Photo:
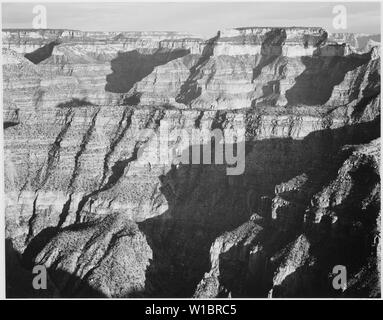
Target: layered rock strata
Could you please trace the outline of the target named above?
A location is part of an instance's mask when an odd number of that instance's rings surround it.
[[[48,268],[55,296],[180,296],[214,297],[221,296],[293,297],[298,296],[378,296],[381,292],[378,284],[379,184],[380,50],[377,44],[362,52],[352,43],[337,43],[322,28],[241,28],[219,32],[209,40],[178,33],[91,33],[67,30],[3,30],[3,47],[6,235],[15,256],[27,270],[36,264],[43,264]],[[169,126],[170,132],[198,130],[207,132],[235,127],[245,128],[246,147],[245,168],[241,175],[227,175],[227,164],[178,164],[179,152],[185,151],[183,138],[161,136],[161,127]],[[331,288],[331,269],[339,263],[349,267],[349,289],[341,293]],[[175,149],[174,164],[156,162],[156,138]],[[17,288],[12,287],[9,294],[19,295]]]

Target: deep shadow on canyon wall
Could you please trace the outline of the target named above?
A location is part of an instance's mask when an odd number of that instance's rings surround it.
[[[342,82],[348,72],[368,63],[370,59],[370,53],[362,54],[352,54],[347,56],[335,55],[326,55],[322,56],[320,52],[325,52],[331,50],[331,46],[326,45],[315,50],[313,56],[302,56],[300,61],[305,65],[305,69],[295,80],[294,86],[286,91],[286,95],[289,105],[321,105],[326,103],[330,98],[334,88]]]
[[[288,138],[268,139],[246,143],[246,172],[241,176],[226,176],[226,165],[180,165],[159,178],[162,183],[162,191],[168,201],[169,209],[163,215],[142,221],[139,226],[146,236],[153,253],[153,259],[146,273],[146,289],[139,295],[161,297],[188,297],[192,295],[198,283],[209,269],[209,250],[216,237],[239,226],[247,220],[251,214],[258,210],[261,196],[273,197],[275,185],[288,180],[304,172],[308,175],[312,190],[317,191],[334,177],[346,155],[337,156],[342,145],[364,143],[380,136],[379,127],[379,120],[348,126],[333,130],[329,129],[311,133],[301,141]],[[128,92],[134,85],[152,72],[155,67],[186,55],[190,52],[182,49],[173,51],[157,51],[153,53],[143,54],[136,50],[119,54],[111,63],[113,73],[107,77],[106,91],[121,93]],[[286,94],[290,104],[299,104],[306,103],[310,105],[326,102],[330,93],[329,88],[341,82],[346,72],[356,66],[350,66],[339,57],[334,57],[326,67],[340,66],[341,71],[340,76],[326,81],[328,74],[322,73],[318,80],[324,88],[325,95],[319,97],[313,88],[305,88],[316,69],[315,62],[319,57],[303,59],[307,68],[297,80],[296,84]],[[13,274],[7,277],[9,287],[8,296],[23,296],[26,292],[34,296],[23,284],[31,282],[30,273],[25,273],[25,268],[18,268],[20,259],[10,245],[7,252],[7,270]],[[75,295],[85,297],[91,296],[101,297],[102,293],[95,291],[86,284],[83,280],[59,270],[51,270],[51,277],[57,280],[69,277],[68,288],[61,292],[61,296]],[[204,65],[211,55],[211,47],[207,47],[205,54],[191,71],[191,75],[183,88],[178,98],[188,103],[200,94],[196,81],[198,67]],[[49,230],[45,229],[33,239],[24,254],[25,261],[31,262],[37,254],[59,229]],[[266,296],[267,283],[264,288],[248,288],[243,293],[233,285],[232,290],[235,295]],[[280,235],[286,239],[277,239],[277,246],[288,241],[301,230],[297,229],[290,235]],[[250,209],[247,204],[250,191],[255,204]],[[274,55],[271,60],[265,59],[259,66],[264,66],[274,61]],[[71,290],[80,283],[82,289],[77,291]],[[328,62],[322,61],[319,69]],[[355,61],[357,66],[360,61],[366,61],[362,59]],[[232,285],[233,281],[228,278],[227,282]],[[271,277],[268,271],[265,278]],[[260,69],[254,71],[256,76]],[[315,296],[317,292],[310,292]]]
[[[33,289],[33,280],[38,274],[33,272],[33,264],[27,263],[25,261],[31,262],[29,260],[19,254],[14,248],[10,239],[6,239],[6,244],[5,248],[6,254],[6,298],[35,298],[39,299],[54,298],[86,297],[93,298],[105,298],[104,294],[88,285],[84,280],[74,276],[62,270],[47,269],[47,289]],[[63,279],[71,279],[68,283],[68,291],[64,290],[58,290],[55,282]],[[76,294],[74,296],[72,288],[75,284],[79,288]],[[40,242],[41,242],[44,235],[41,235]],[[42,232],[47,236],[47,232]],[[52,237],[47,237],[46,240],[51,238]],[[59,230],[55,230],[55,234]],[[35,247],[32,249],[39,249]],[[31,252],[32,248],[28,250]]]
[[[192,101],[200,96],[202,92],[202,88],[198,84],[197,80],[201,78],[204,75],[200,71],[208,62],[210,58],[214,55],[214,48],[216,43],[220,36],[220,31],[216,36],[206,41],[204,48],[200,57],[196,63],[190,68],[188,77],[181,87],[178,95],[175,100],[179,103],[183,103],[189,106]]]
[[[284,209],[279,215],[277,220],[272,220],[261,211],[263,218],[256,223],[264,229],[255,234],[257,247],[262,249],[257,252],[257,259],[250,259],[250,249],[253,248],[247,239],[235,244],[229,250],[219,254],[219,280],[224,289],[219,292],[224,298],[229,291],[232,297],[267,297],[273,286],[273,297],[293,297],[297,298],[326,297],[355,298],[380,297],[379,257],[376,237],[379,233],[379,225],[380,199],[373,201],[366,207],[362,209],[362,203],[366,196],[374,195],[374,189],[380,186],[380,177],[374,168],[366,163],[350,171],[350,177],[353,182],[352,188],[346,198],[339,204],[330,207],[331,212],[336,214],[337,220],[334,224],[329,216],[323,216],[317,224],[303,224],[303,218],[310,220],[309,202],[312,194],[319,190],[318,182],[325,187],[317,178],[311,176],[308,184],[299,196],[287,193],[281,197],[290,202],[291,207]],[[299,239],[310,246],[308,252],[311,262],[300,266],[283,279],[281,283],[273,285],[273,278],[280,267],[284,267],[283,261],[284,253]],[[346,266],[347,270],[348,287],[346,291],[335,290],[332,283],[333,275],[333,268],[338,265]],[[321,170],[322,180],[332,177],[338,164]],[[352,150],[344,150],[343,155],[337,159],[329,159],[339,161],[348,155]],[[296,255],[305,254],[305,247],[299,247]],[[290,261],[292,269],[295,261]],[[251,260],[252,268],[248,268]]]
[[[275,185],[288,180],[304,172],[308,175],[312,192],[318,191],[336,176],[337,171],[348,154],[338,154],[341,147],[347,144],[365,143],[380,136],[379,119],[370,122],[352,125],[333,130],[328,129],[311,133],[302,140],[295,140],[288,138],[267,139],[258,141],[246,142],[246,169],[243,175],[226,176],[226,165],[184,165],[174,166],[166,175],[159,177],[162,184],[161,190],[168,201],[169,209],[162,215],[138,223],[140,230],[144,233],[153,252],[153,258],[146,272],[145,292],[135,292],[132,296],[162,297],[191,297],[197,285],[204,275],[210,268],[209,251],[214,240],[224,232],[232,230],[248,220],[251,214],[258,211],[261,196],[273,197]],[[24,267],[20,266],[20,259],[9,244],[7,250],[7,275],[7,296],[18,297],[25,296],[36,297],[34,290],[25,290],[25,282],[31,283],[30,269],[34,264],[30,264],[48,241],[60,230],[46,229],[34,238],[24,253]],[[102,297],[103,294],[93,289],[83,280],[59,270],[50,270],[50,275],[54,282],[69,278],[66,289],[59,296]],[[233,296],[265,296],[270,275],[270,270],[266,270],[264,275],[266,279],[265,287],[240,289],[232,287]],[[265,236],[280,237],[275,242],[276,247],[284,245],[302,230],[298,228],[287,234],[278,234],[271,229],[265,229]],[[255,204],[248,208],[248,196],[250,191]],[[311,296],[325,295],[326,292],[310,292]],[[358,257],[357,262],[364,261],[365,257]],[[357,250],[357,254],[363,254],[362,250]],[[271,243],[271,250],[275,249]]]
[[[57,40],[51,42],[39,48],[32,52],[28,53],[27,52],[24,56],[34,64],[38,64],[52,56],[53,50],[55,46],[60,44],[62,40],[57,39]]]
[[[116,58],[111,61],[111,68],[113,72],[107,76],[106,80],[105,91],[116,93],[126,93],[138,82],[153,72],[154,68],[158,66],[163,65],[171,61],[184,56],[190,53],[190,50],[184,49],[169,50],[163,49],[159,49],[153,52],[143,53],[136,50],[125,52],[119,52]]]
[[[329,129],[312,133],[302,140],[284,139],[270,139],[247,143],[246,148],[246,165],[259,162],[263,166],[259,169],[247,169],[242,176],[226,176],[225,166],[207,165],[182,165],[175,167],[161,179],[163,192],[169,204],[169,210],[164,214],[139,223],[140,229],[144,232],[153,251],[153,260],[147,271],[145,295],[161,297],[187,297],[192,295],[198,283],[209,269],[209,250],[214,239],[226,231],[232,230],[248,220],[249,216],[256,211],[260,204],[260,196],[273,197],[274,186],[303,173],[308,174],[311,193],[317,192],[336,176],[337,171],[349,154],[338,154],[343,145],[365,143],[380,136],[379,127],[379,119],[371,122],[347,126],[333,130]],[[277,245],[285,244],[302,230],[298,229],[289,234],[275,235],[288,238],[276,240]],[[256,199],[254,208],[247,208],[247,196],[250,190]],[[251,289],[255,295],[265,296],[268,292]],[[312,297],[326,293],[311,292]],[[265,236],[272,236],[268,229]]]
[[[253,81],[260,75],[263,68],[269,64],[273,63],[276,59],[282,55],[282,46],[287,37],[285,29],[276,29],[271,31],[270,31],[265,34],[265,39],[262,43],[261,48],[261,57],[259,62],[255,68],[254,67],[253,72],[252,81]]]

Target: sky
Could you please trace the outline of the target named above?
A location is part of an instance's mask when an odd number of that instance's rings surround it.
[[[237,27],[264,26],[278,27],[291,26],[316,26],[323,27],[330,32],[380,33],[380,2],[359,2],[341,3],[347,9],[347,29],[335,30],[333,26],[334,15],[332,11],[334,6],[340,3],[313,2],[309,3],[291,2],[219,2],[147,3],[90,3],[47,3],[37,2],[35,3],[2,3],[2,28],[32,28],[32,21],[35,15],[31,11],[36,4],[45,4],[47,11],[47,28],[56,28],[73,29],[85,31],[178,31],[187,32],[205,37],[214,36],[218,30]]]

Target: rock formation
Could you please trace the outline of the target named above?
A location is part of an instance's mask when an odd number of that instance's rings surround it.
[[[380,297],[380,175],[379,171],[380,137],[380,48],[377,36],[329,34],[322,28],[239,28],[220,31],[210,39],[201,39],[192,35],[170,32],[83,32],[72,30],[3,30],[3,59],[6,233],[8,254],[8,296],[34,295],[33,290],[17,283],[17,279],[29,279],[31,268],[36,264],[47,266],[51,288],[49,296],[164,297]],[[231,129],[239,120],[246,132],[245,171],[239,175],[227,175],[227,164],[188,164],[156,163],[150,145],[155,142],[153,135],[143,135],[143,128],[158,135],[166,122],[172,131]],[[347,289],[338,291],[332,287],[332,268],[337,265],[347,266]],[[161,135],[160,140],[183,152],[183,139],[168,140]]]

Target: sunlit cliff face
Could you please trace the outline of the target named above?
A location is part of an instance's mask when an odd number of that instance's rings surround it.
[[[222,31],[209,40],[178,33],[97,33],[63,30],[34,31],[26,30],[3,30],[3,58],[6,231],[10,279],[28,278],[32,265],[41,264],[48,268],[51,283],[47,296],[98,296],[117,297],[136,296],[219,297],[380,296],[378,260],[380,189],[379,157],[380,149],[380,46],[374,41],[358,46],[358,34],[347,43],[350,36],[332,35],[320,28],[244,28]],[[347,265],[349,278],[348,289],[343,292],[333,290],[331,273],[335,265]],[[204,162],[202,151],[198,162],[178,160],[196,147],[195,132],[201,133],[199,151],[210,146],[211,162]],[[16,296],[35,293],[9,280],[8,294]],[[169,161],[159,161],[157,142],[172,150]],[[225,139],[224,133],[234,129],[243,130],[242,139]],[[227,174],[234,167],[242,169],[233,174]],[[227,161],[230,154],[235,162]]]

